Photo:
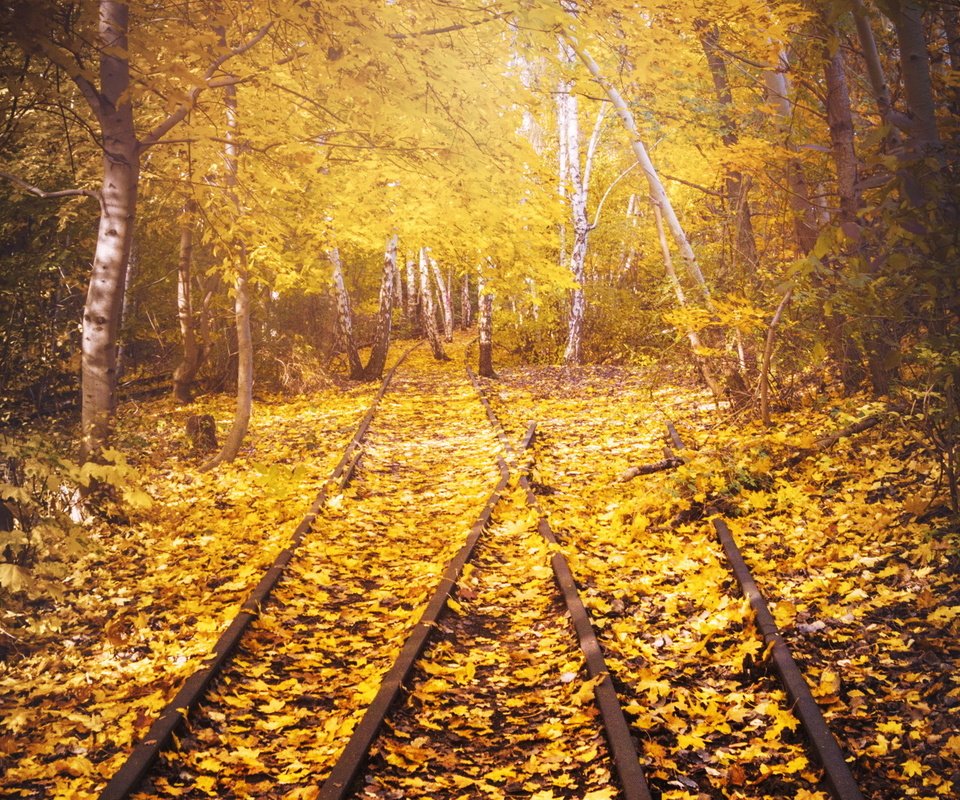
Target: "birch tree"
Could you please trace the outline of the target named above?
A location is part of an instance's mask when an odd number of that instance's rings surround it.
[[[363,370],[363,379],[369,381],[379,380],[383,375],[391,338],[393,305],[395,300],[395,290],[397,271],[397,251],[398,237],[394,233],[387,242],[383,263],[383,272],[379,296],[379,308],[374,343],[367,363]]]
[[[345,284],[340,253],[338,247],[334,247],[328,252],[328,257],[332,266],[332,274],[337,305],[339,326],[348,359],[350,380],[362,380],[364,373],[364,368],[359,353],[353,331],[353,312],[349,294]]]
[[[269,21],[240,45],[216,55],[203,73],[193,77],[193,84],[173,110],[145,134],[138,134],[134,115],[129,48],[130,4],[113,0],[99,0],[95,22],[82,10],[77,29],[90,28],[92,54],[84,44],[85,36],[55,29],[59,15],[52,14],[50,4],[19,1],[7,4],[1,13],[4,32],[19,46],[27,57],[48,61],[56,70],[70,77],[91,110],[103,148],[100,189],[73,189],[50,192],[26,183],[13,175],[5,176],[37,196],[53,198],[82,194],[99,200],[100,222],[82,322],[81,369],[81,461],[96,459],[110,439],[116,402],[117,370],[117,343],[125,280],[136,218],[141,158],[148,149],[158,144],[185,118],[203,91],[222,85],[221,66],[257,45],[271,29]],[[87,66],[88,57],[98,65],[96,77]]]
[[[493,366],[492,350],[493,346],[493,296],[487,285],[481,270],[478,274],[478,318],[479,356],[478,371],[480,376],[488,378],[497,378]]]
[[[425,335],[430,344],[433,355],[436,360],[450,360],[443,349],[438,330],[436,315],[430,283],[429,268],[429,256],[426,248],[422,247],[419,252],[419,283],[421,302],[421,314]]]
[[[444,327],[444,341],[449,342],[453,342],[453,329],[454,325],[453,304],[451,294],[451,287],[448,281],[444,279],[440,267],[435,259],[430,258],[429,262],[441,303],[441,308]]]

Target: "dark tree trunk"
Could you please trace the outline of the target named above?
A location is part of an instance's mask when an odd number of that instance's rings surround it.
[[[735,234],[735,250],[740,260],[753,272],[757,266],[758,257],[748,196],[748,184],[741,172],[731,169],[725,178],[728,209],[733,219]],[[733,100],[726,65],[719,49],[719,30],[715,25],[709,24],[702,29],[701,42],[713,80],[716,97],[721,107],[721,121],[723,125],[722,141],[728,148],[738,143],[738,134],[733,116]]]
[[[935,103],[932,86],[929,57],[923,23],[923,6],[915,0],[887,0],[886,7],[896,32],[904,92],[912,121],[910,138],[921,158],[932,153],[940,156],[940,141],[935,112]]]
[[[193,230],[195,221],[196,205],[192,199],[185,203],[181,219],[181,233],[178,266],[178,313],[182,339],[183,352],[181,360],[173,374],[173,391],[175,399],[181,403],[190,403],[193,397],[193,386],[203,358],[203,346],[197,335],[192,293],[192,272]]]
[[[242,241],[235,241],[237,263],[234,287],[238,361],[237,374],[237,404],[232,426],[219,453],[202,466],[201,470],[208,470],[224,462],[232,461],[238,454],[252,415],[254,374],[247,255],[246,244]],[[224,100],[227,116],[227,129],[225,149],[226,175],[226,190],[238,216],[240,213],[240,205],[237,193],[240,146],[239,141],[239,123],[236,88],[233,83],[224,88]]]

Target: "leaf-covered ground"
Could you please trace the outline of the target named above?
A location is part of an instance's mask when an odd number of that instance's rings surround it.
[[[960,673],[957,527],[935,511],[938,471],[932,454],[895,420],[844,440],[787,468],[792,456],[811,447],[818,435],[837,430],[874,409],[829,397],[782,418],[771,432],[706,409],[706,399],[651,386],[623,371],[507,371],[498,387],[498,410],[515,437],[530,417],[541,420],[537,451],[540,481],[555,529],[564,534],[574,571],[589,596],[614,670],[642,740],[653,785],[667,798],[728,797],[826,797],[779,692],[765,671],[757,637],[742,638],[740,628],[752,628],[746,606],[737,598],[704,509],[713,504],[723,510],[852,765],[867,797],[952,797],[960,793]],[[691,449],[682,453],[688,462],[675,471],[619,481],[627,467],[661,460],[666,418],[674,419]]]
[[[960,794],[960,609],[957,524],[937,509],[936,466],[925,445],[895,418],[786,466],[817,438],[868,412],[855,399],[816,398],[768,431],[715,411],[695,392],[651,385],[647,375],[624,370],[506,369],[490,387],[498,412],[515,442],[532,418],[539,422],[533,477],[586,599],[656,796],[669,800],[715,798],[827,798],[795,720],[764,663],[763,648],[721,556],[706,509],[725,514],[868,797],[950,798]],[[182,409],[162,400],[123,409],[120,445],[132,453],[154,505],[95,532],[93,550],[71,562],[60,594],[33,598],[29,616],[19,605],[1,609],[3,627],[17,636],[17,649],[0,668],[0,791],[20,797],[94,797],[186,675],[197,665],[308,508],[372,398],[375,386],[290,400],[261,399],[247,448],[235,466],[201,475],[181,431],[186,414],[211,410],[224,430],[232,407],[225,398]],[[497,479],[497,442],[464,372],[459,343],[452,362],[440,365],[418,350],[401,369],[376,418],[355,482],[327,508],[234,662],[192,724],[191,732],[145,788],[144,796],[312,797],[359,719],[450,556],[457,550]],[[607,777],[610,766],[568,620],[562,615],[530,512],[512,492],[501,507],[401,706],[391,717],[357,797],[616,797]],[[622,481],[626,468],[660,460],[666,418],[675,420],[689,448],[679,469]]]
[[[107,525],[94,532],[88,554],[72,563],[60,597],[38,597],[41,614],[20,615],[3,608],[3,626],[17,635],[23,654],[0,666],[0,787],[11,796],[77,798],[95,796],[185,677],[198,666],[240,604],[286,541],[338,460],[377,389],[366,385],[346,392],[334,389],[294,400],[260,398],[242,459],[213,473],[199,473],[183,428],[189,413],[212,412],[224,431],[233,413],[228,397],[179,408],[166,399],[121,409],[120,445],[138,454],[136,461],[145,488],[155,499],[149,511],[135,512],[129,523]]]
[[[605,740],[575,632],[553,579],[548,547],[537,529],[537,514],[527,508],[525,493],[515,489],[501,500],[491,525],[461,581],[456,600],[450,602],[452,612],[441,621],[434,644],[421,660],[404,705],[390,717],[388,728],[376,743],[356,797],[362,800],[400,800],[413,797],[499,798],[507,795],[549,800],[568,797],[607,800],[616,797]]]
[[[413,354],[398,372],[371,425],[357,475],[343,494],[332,498],[240,652],[192,724],[179,753],[171,755],[141,796],[189,796],[283,797],[298,786],[313,786],[332,766],[438,582],[443,567],[462,544],[498,479],[495,437],[460,362],[435,363],[424,348]]]

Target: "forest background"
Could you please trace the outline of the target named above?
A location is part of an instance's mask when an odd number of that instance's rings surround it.
[[[4,422],[9,428],[39,414],[79,415],[77,481],[87,487],[130,480],[124,453],[110,446],[118,393],[166,384],[182,404],[199,391],[237,391],[235,423],[207,468],[237,455],[253,410],[253,387],[297,392],[328,383],[341,367],[354,380],[379,378],[391,336],[426,336],[439,359],[455,327],[479,322],[480,372],[494,375],[494,357],[529,363],[650,365],[703,383],[718,401],[774,425],[776,412],[821,392],[869,392],[914,423],[937,452],[951,506],[957,509],[960,366],[957,326],[957,112],[960,101],[960,19],[955,3],[903,1],[643,3],[524,0],[454,4],[433,0],[410,2],[44,2],[3,3],[0,170],[0,377]],[[22,542],[5,550],[4,585],[13,586],[31,548]],[[5,506],[4,527],[17,527]]]

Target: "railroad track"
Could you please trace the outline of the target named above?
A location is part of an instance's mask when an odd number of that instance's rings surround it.
[[[653,796],[635,744],[648,738],[650,718],[683,727],[682,713],[665,718],[660,700],[669,682],[649,672],[640,685],[631,685],[631,669],[624,669],[626,629],[602,621],[599,638],[587,609],[603,605],[579,592],[569,561],[532,486],[524,456],[536,433],[531,424],[515,449],[475,378],[490,426],[486,445],[476,445],[480,408],[463,393],[472,389],[443,366],[433,365],[433,387],[400,377],[430,401],[414,407],[403,390],[391,396],[385,382],[378,399],[338,467],[338,494],[323,493],[295,535],[299,551],[271,569],[271,591],[245,604],[247,632],[228,648],[219,648],[208,672],[194,681],[193,697],[179,696],[101,796],[107,800],[129,796],[224,796],[356,798],[532,796],[649,799]],[[828,731],[810,735],[826,766],[825,785],[838,800],[861,798]],[[779,667],[786,646],[764,616],[757,586],[743,583],[741,558],[738,576]],[[815,723],[798,684],[787,684],[804,725]],[[629,632],[637,637],[657,634],[647,615]],[[152,763],[179,730],[179,749]],[[775,704],[782,699],[772,690],[757,702]],[[729,556],[732,536],[717,528]],[[571,552],[573,563],[599,556]],[[643,703],[660,708],[653,716],[642,714]],[[661,636],[657,651],[674,642]],[[494,433],[504,452],[494,453]],[[679,785],[697,788],[695,777]],[[608,670],[604,649],[614,656]]]
[[[675,465],[684,446],[672,424],[667,423],[667,447],[661,455],[662,423],[652,424],[646,387],[624,391],[622,398],[604,405],[621,405],[601,419],[591,411],[596,386],[567,387],[572,397],[557,401],[562,394],[551,386],[548,397],[537,397],[554,377],[548,375],[512,397],[515,385],[496,394],[497,409],[510,418],[510,405],[528,392],[537,413],[557,416],[542,431],[543,446],[537,452],[547,514],[564,522],[560,541],[577,556],[570,560],[594,618],[613,677],[634,731],[641,736],[645,773],[654,794],[691,792],[702,797],[724,797],[739,791],[750,797],[794,796],[800,788],[813,797],[863,798],[841,747],[826,726],[819,709],[737,547],[729,525],[713,511],[692,513],[687,501],[664,492],[655,479],[618,482],[628,463],[633,476],[646,474],[636,467],[639,453],[659,470]],[[516,416],[508,422],[514,433],[519,429]]]

